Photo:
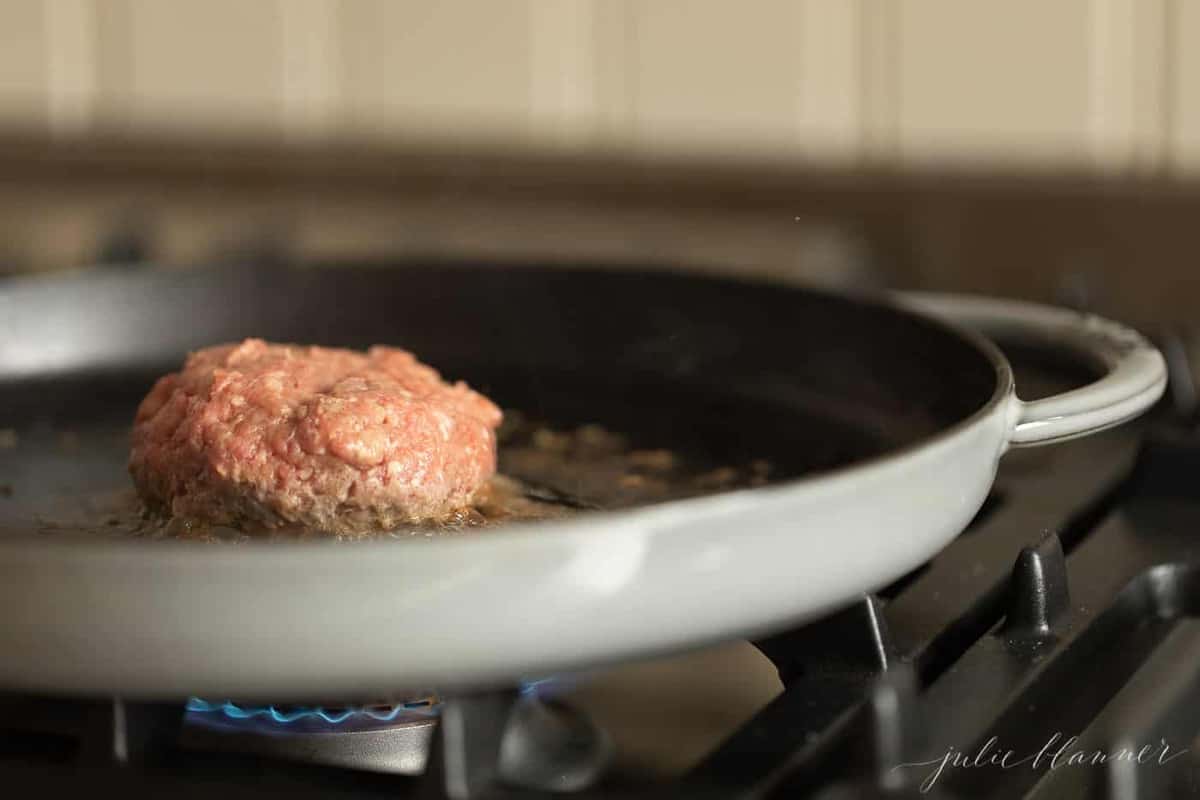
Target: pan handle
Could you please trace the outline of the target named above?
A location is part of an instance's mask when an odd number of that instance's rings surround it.
[[[1140,415],[1160,398],[1166,386],[1167,372],[1163,356],[1141,334],[1121,324],[1094,315],[1022,301],[960,295],[900,292],[899,303],[1002,341],[1054,347],[1085,359],[1107,371],[1102,378],[1084,387],[1034,401],[1015,399],[1014,423],[1008,439],[1010,446],[1029,446],[1061,441],[1107,429]]]

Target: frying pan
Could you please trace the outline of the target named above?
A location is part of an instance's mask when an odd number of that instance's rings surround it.
[[[0,685],[9,688],[168,697],[190,695],[292,699],[354,697],[411,686],[480,686],[771,631],[827,612],[910,572],[951,540],[980,508],[1006,448],[1055,441],[1110,427],[1147,409],[1163,392],[1166,372],[1160,355],[1133,331],[1094,317],[1018,303],[937,295],[861,298],[660,271],[479,263],[298,270],[95,271],[58,279],[14,280],[0,287],[0,397],[7,429],[0,458],[0,630]],[[89,498],[127,487],[125,437],[137,402],[156,375],[177,367],[188,349],[249,336],[357,347],[383,343],[409,348],[450,378],[467,380],[503,404],[565,426],[596,422],[649,446],[690,449],[718,462],[763,457],[776,467],[766,486],[451,536],[354,543],[315,541],[219,545],[47,532],[47,518],[89,512]],[[1105,373],[1091,385],[1031,403],[1017,399],[1006,358],[974,329],[1056,343]]]

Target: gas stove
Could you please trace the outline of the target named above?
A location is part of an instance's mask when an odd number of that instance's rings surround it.
[[[293,706],[210,697],[149,704],[114,698],[4,696],[0,702],[0,779],[58,794],[104,787],[132,796],[516,797],[571,793],[578,797],[1061,797],[1134,798],[1200,794],[1200,503],[1194,486],[1200,470],[1200,432],[1165,410],[1143,424],[1052,448],[1013,451],[1004,458],[993,494],[969,527],[937,557],[890,586],[823,620],[752,643],[735,643],[659,661],[447,696],[417,691],[369,703]],[[1055,385],[1050,368],[1016,361],[1021,386]]]

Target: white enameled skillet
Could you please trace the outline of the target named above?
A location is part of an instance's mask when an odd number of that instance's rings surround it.
[[[80,276],[0,285],[0,403],[19,440],[0,452],[0,478],[13,492],[0,502],[0,687],[150,696],[332,698],[417,686],[448,688],[496,683],[770,631],[821,615],[911,571],[948,543],[980,508],[1006,449],[1081,436],[1123,422],[1153,405],[1165,387],[1161,355],[1136,332],[1096,317],[1018,302],[932,295],[850,299],[802,289],[724,281],[663,272],[477,264],[443,264],[296,272],[214,271]],[[38,524],[85,493],[126,487],[122,431],[153,373],[173,367],[188,349],[247,335],[358,346],[379,342],[408,347],[452,377],[464,377],[502,402],[569,423],[595,421],[732,457],[743,451],[784,464],[781,479],[765,487],[444,538],[345,544],[320,542],[221,546],[47,535]],[[1033,403],[1018,399],[1008,362],[981,333],[1037,340],[1082,356],[1103,374],[1090,385]],[[44,433],[66,430],[85,446],[63,449]]]

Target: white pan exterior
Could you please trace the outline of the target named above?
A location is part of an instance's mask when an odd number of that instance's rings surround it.
[[[997,392],[975,416],[916,447],[835,472],[784,484],[555,523],[520,526],[458,538],[385,543],[237,546],[44,543],[0,547],[0,686],[12,688],[177,698],[192,695],[290,700],[354,697],[410,687],[452,687],[502,682],[768,631],[814,618],[894,580],[932,557],[966,526],[987,495],[1000,457],[1009,445],[1067,438],[1118,423],[1150,406],[1163,392],[1166,371],[1157,352],[1128,329],[1068,312],[994,301],[926,297],[904,299],[927,310],[994,327],[998,321],[1070,343],[1110,367],[1109,377],[1083,390],[1029,404],[1016,399],[1007,363],[986,342],[979,345],[997,364]]]

